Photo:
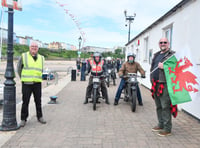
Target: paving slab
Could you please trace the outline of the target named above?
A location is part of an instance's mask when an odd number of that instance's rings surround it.
[[[156,132],[152,132],[151,128],[157,124],[157,119],[155,109],[155,105],[149,90],[143,86],[140,86],[142,94],[144,106],[137,105],[136,112],[132,112],[129,104],[120,99],[118,107],[113,105],[116,91],[119,84],[119,78],[117,81],[117,86],[112,85],[108,88],[108,92],[111,105],[105,104],[105,100],[101,99],[101,103],[97,105],[97,110],[94,112],[91,103],[84,105],[85,92],[88,82],[89,81],[81,81],[78,76],[76,81],[70,81],[70,76],[66,76],[58,83],[60,90],[55,86],[51,86],[43,92],[44,100],[43,104],[44,104],[43,108],[44,116],[47,121],[47,124],[43,125],[38,122],[35,116],[34,105],[32,108],[32,113],[25,127],[11,133],[5,133],[2,135],[13,135],[0,146],[3,148],[41,148],[109,148],[167,148],[199,148],[200,142],[200,126],[198,121],[184,112],[180,111],[178,112],[178,116],[172,120],[173,127],[171,136],[163,137],[159,137]],[[58,104],[48,104],[49,98],[47,97],[53,94],[58,96]]]

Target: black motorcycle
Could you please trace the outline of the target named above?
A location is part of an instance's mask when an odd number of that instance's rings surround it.
[[[137,77],[141,77],[139,76],[135,73],[129,73],[126,75],[122,77],[124,78],[126,82],[125,81],[125,86],[123,91],[124,93],[124,101],[129,102],[130,102],[132,112],[135,112],[136,108],[137,92],[137,86],[138,84]]]
[[[106,77],[106,81],[107,87],[109,87],[111,82],[112,81],[113,81],[113,85],[116,85],[115,79],[116,77],[114,70],[115,69],[108,69]]]
[[[96,110],[96,105],[98,102],[99,98],[102,98],[101,94],[100,96],[101,88],[101,84],[104,78],[105,78],[104,74],[103,76],[93,76],[93,80],[91,81],[93,81],[92,96],[91,96],[93,104],[93,110]]]

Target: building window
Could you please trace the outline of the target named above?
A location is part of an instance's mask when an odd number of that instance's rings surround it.
[[[149,52],[149,64],[151,64],[153,55],[153,49],[150,49]]]
[[[140,61],[140,53],[139,55],[140,51],[139,53],[139,48],[137,48],[136,51],[136,61]]]
[[[134,49],[134,45],[132,43],[131,48]]]
[[[172,40],[173,28],[173,24],[171,24],[163,28],[163,32],[165,37],[169,40],[170,44],[170,49],[172,46]]]
[[[147,63],[148,57],[148,53],[149,55],[148,48],[149,44],[148,46],[149,42],[148,44],[148,37],[147,37],[145,38],[144,39],[144,52],[145,50],[144,55],[144,61],[146,61]]]

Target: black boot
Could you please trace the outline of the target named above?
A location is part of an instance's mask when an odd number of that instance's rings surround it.
[[[110,103],[108,99],[107,98],[105,103],[109,105]]]
[[[88,102],[88,98],[86,98],[84,102],[84,104],[87,104]]]
[[[138,105],[143,106],[143,103],[141,102],[138,103],[140,104]]]
[[[116,99],[114,102],[115,107],[117,104],[118,106],[118,101]]]

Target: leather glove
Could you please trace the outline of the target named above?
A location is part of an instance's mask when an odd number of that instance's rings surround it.
[[[143,78],[146,78],[146,76],[144,75],[140,76]]]

